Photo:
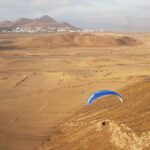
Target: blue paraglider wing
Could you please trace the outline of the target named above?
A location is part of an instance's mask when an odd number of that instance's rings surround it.
[[[102,91],[98,91],[94,93],[89,97],[87,101],[87,105],[89,105],[94,101],[99,98],[103,97],[104,96],[110,95],[114,95],[118,97],[121,102],[123,102],[123,100],[121,96],[122,95],[120,95],[117,93],[113,91],[107,90],[100,90]]]

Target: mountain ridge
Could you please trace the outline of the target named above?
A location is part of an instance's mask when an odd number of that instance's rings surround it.
[[[18,19],[14,21],[8,21],[10,20],[5,21],[1,21],[0,24],[0,31],[5,32],[59,32],[72,31],[72,32],[80,30],[80,29],[74,26],[73,26],[66,22],[59,22],[52,18],[47,15],[45,15],[43,16],[38,18],[32,19],[23,17]]]

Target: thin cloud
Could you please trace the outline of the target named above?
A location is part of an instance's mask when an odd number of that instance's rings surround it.
[[[57,1],[51,0],[0,0],[0,20],[12,19],[10,20],[16,19],[20,17],[29,17],[33,18],[35,17],[39,17],[46,14],[57,19],[62,21],[64,20],[79,26],[87,26],[88,23],[92,21],[92,26],[95,22],[96,25],[100,17],[112,17],[131,16],[140,17],[138,16],[145,17],[150,17],[150,1],[146,0],[134,0],[130,1],[124,0],[61,0]]]

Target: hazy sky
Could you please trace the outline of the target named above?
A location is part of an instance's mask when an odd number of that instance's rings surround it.
[[[91,22],[91,21],[96,23],[97,20],[101,17],[106,17],[131,16],[150,17],[150,0],[0,0],[0,20],[4,20],[9,19],[13,20],[20,17],[31,17],[29,18],[39,17],[43,15],[48,15],[55,18],[57,20],[63,21],[67,21],[75,25],[82,26],[86,25]]]

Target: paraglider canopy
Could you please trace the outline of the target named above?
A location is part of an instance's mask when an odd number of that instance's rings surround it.
[[[96,99],[101,98],[105,96],[112,95],[117,96],[119,98],[120,102],[123,102],[123,100],[121,96],[121,95],[116,92],[109,90],[102,90],[100,91],[94,92],[87,100],[87,105],[89,105],[96,100]]]

